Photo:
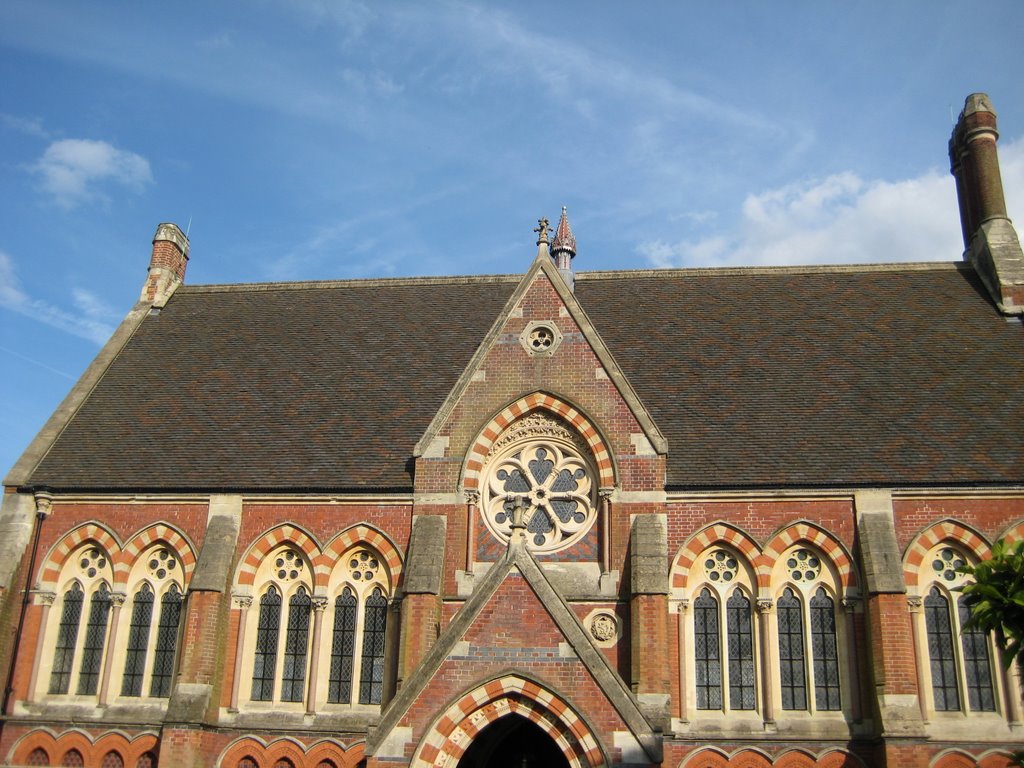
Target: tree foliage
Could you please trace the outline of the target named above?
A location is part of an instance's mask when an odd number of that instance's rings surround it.
[[[1015,659],[1024,666],[1024,539],[1012,545],[1001,539],[992,547],[992,557],[973,566],[964,566],[961,570],[972,578],[973,582],[964,586],[962,592],[970,611],[970,617],[964,628],[992,632],[1002,652],[1004,666],[1008,668]]]

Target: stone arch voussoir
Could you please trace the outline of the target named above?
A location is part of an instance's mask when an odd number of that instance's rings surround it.
[[[907,585],[914,588],[918,586],[923,563],[928,552],[941,543],[946,542],[956,543],[980,559],[985,559],[991,555],[990,545],[982,535],[965,524],[950,518],[931,525],[916,536],[908,547],[904,557],[904,574]]]
[[[113,569],[121,558],[122,547],[120,541],[114,532],[100,522],[88,522],[77,527],[67,533],[53,545],[43,560],[39,581],[43,588],[55,588],[62,568],[67,561],[71,553],[85,543],[93,542],[105,551]]]
[[[515,675],[506,675],[481,685],[458,699],[435,721],[421,740],[411,764],[414,768],[441,767],[454,768],[477,734],[493,722],[509,715],[519,715],[531,721],[552,738],[572,768],[597,768],[606,764],[599,742],[588,724],[560,697],[536,683]]]
[[[342,555],[354,546],[364,544],[373,548],[383,560],[388,570],[390,581],[390,592],[394,593],[401,578],[403,567],[401,552],[388,536],[376,528],[365,524],[357,524],[346,529],[333,538],[323,549],[323,551],[314,561],[317,588],[326,588],[333,570],[337,565]]]
[[[184,581],[187,586],[196,563],[195,548],[188,538],[177,528],[166,523],[160,522],[142,529],[129,539],[115,565],[115,581],[123,584],[127,581],[131,568],[142,552],[155,543],[162,543],[175,552],[180,560],[184,571]]]
[[[857,575],[851,556],[839,539],[821,527],[806,521],[800,521],[787,526],[775,534],[765,547],[763,561],[758,571],[759,587],[766,588],[770,586],[771,574],[779,557],[792,546],[799,543],[808,544],[819,550],[832,564],[836,570],[841,588],[845,591],[858,585]]]
[[[295,525],[286,523],[275,527],[266,532],[254,541],[242,559],[237,569],[235,583],[240,586],[252,586],[259,566],[268,553],[280,544],[289,543],[299,548],[310,562],[311,567],[321,553],[320,546],[313,536]]]
[[[759,574],[760,549],[754,539],[738,528],[723,522],[717,522],[703,528],[688,539],[674,559],[670,571],[671,588],[687,588],[689,571],[698,556],[708,548],[717,544],[725,544],[738,551],[754,568]]]
[[[535,392],[512,403],[493,417],[481,431],[467,454],[463,469],[462,486],[467,491],[479,490],[480,474],[490,448],[509,425],[532,412],[544,410],[556,415],[569,424],[588,445],[598,472],[598,486],[604,488],[615,487],[615,472],[612,452],[594,424],[576,407],[553,395],[541,392]]]

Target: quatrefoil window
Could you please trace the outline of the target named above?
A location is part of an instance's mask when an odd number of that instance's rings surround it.
[[[556,551],[572,544],[588,532],[596,517],[592,468],[571,445],[552,440],[534,440],[513,445],[489,463],[482,501],[484,520],[491,532],[505,542],[511,535],[514,510],[517,504],[523,504],[525,525],[530,546],[540,552]]]

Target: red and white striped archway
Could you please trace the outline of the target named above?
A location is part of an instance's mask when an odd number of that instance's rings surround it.
[[[479,733],[490,724],[508,715],[519,715],[529,720],[551,737],[572,768],[598,768],[607,764],[595,735],[583,719],[560,697],[534,682],[515,675],[506,675],[480,686],[461,697],[446,710],[432,725],[421,740],[411,764],[412,768],[456,768],[462,756]]]

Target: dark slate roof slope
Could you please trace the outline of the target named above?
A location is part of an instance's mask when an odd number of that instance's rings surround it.
[[[319,284],[181,287],[160,314],[148,316],[33,474],[30,483],[58,488],[189,489],[411,489],[410,452],[516,286],[517,277],[464,279],[389,280]]]
[[[760,487],[943,486],[1024,483],[1024,329],[1019,318],[1008,320],[997,313],[973,270],[958,265],[878,267],[685,271],[578,275],[576,294],[669,443],[668,486],[695,489]]]

